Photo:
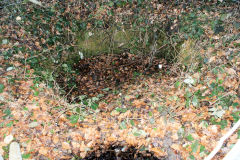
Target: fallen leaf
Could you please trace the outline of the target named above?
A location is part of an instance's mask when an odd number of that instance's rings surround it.
[[[142,100],[135,100],[132,102],[133,106],[134,106],[138,108],[139,108],[146,105],[146,103]]]
[[[46,156],[48,154],[49,148],[45,147],[40,147],[39,152],[39,153]]]
[[[171,148],[179,152],[182,150],[182,146],[178,144],[173,144],[172,143]]]
[[[74,141],[71,142],[73,149],[79,149],[81,145],[78,143]]]
[[[196,116],[196,114],[191,112],[187,113],[186,112],[183,116],[182,114],[182,121],[185,122],[190,121],[194,121],[194,120]]]
[[[160,157],[167,156],[167,153],[163,151],[159,148],[151,148],[150,151],[154,152],[155,156]]]
[[[71,148],[70,144],[66,142],[62,142],[62,148],[66,150],[70,150]]]
[[[207,128],[210,133],[214,135],[217,135],[218,133],[218,129],[217,125],[209,125],[211,126],[207,126],[209,127]]]
[[[55,135],[54,137],[53,135],[53,143],[56,144],[59,142],[59,137]]]

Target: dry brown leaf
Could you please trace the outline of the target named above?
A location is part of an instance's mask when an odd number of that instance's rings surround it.
[[[85,148],[87,148],[84,141],[81,142],[80,151],[83,152],[87,149]]]
[[[173,132],[177,132],[182,126],[182,124],[178,122],[171,122],[173,123],[169,123],[167,126],[167,129]]]
[[[67,142],[62,142],[62,148],[68,150],[72,149],[71,148],[70,144]]]
[[[143,101],[145,100],[135,100],[132,102],[133,106],[134,106],[138,108],[139,108],[146,105],[147,104]]]
[[[40,147],[39,152],[41,154],[47,156],[48,154],[49,148],[47,147]]]
[[[28,108],[29,111],[36,110],[40,110],[40,106],[39,106],[35,104],[34,104],[30,103],[32,104],[28,104],[27,103],[26,108]]]
[[[216,56],[212,56],[211,58],[210,56],[209,63],[216,62]]]
[[[207,128],[211,135],[217,135],[218,133],[218,126],[216,125],[209,125]]]
[[[237,133],[232,135],[231,135],[229,139],[229,146],[231,144],[235,144],[237,142],[238,138],[238,134]]]
[[[166,133],[166,128],[164,127],[160,128],[160,127],[156,128],[155,130],[153,129],[150,130],[150,132],[147,132],[151,135],[149,136],[153,138],[155,137],[164,138],[164,137]]]
[[[126,95],[125,98],[126,101],[131,101],[131,100],[135,99],[135,96],[131,95]]]
[[[178,140],[179,136],[178,138],[178,133],[174,133],[171,137],[173,140],[174,141]]]
[[[190,113],[186,113],[182,115],[182,121],[184,122],[191,121],[191,122],[197,119],[196,118],[197,115],[194,113],[188,112]]]
[[[107,136],[107,141],[111,142],[115,142],[117,139],[117,137],[113,135],[112,135],[108,137]]]
[[[182,146],[178,144],[174,143],[176,144],[172,144],[171,147],[173,149],[179,152],[183,151],[182,150]]]
[[[159,148],[151,148],[150,151],[154,152],[154,154],[158,157],[168,156],[166,155],[168,154]]]
[[[79,149],[81,145],[77,142],[73,141],[71,142],[73,149]]]
[[[229,78],[225,80],[223,84],[225,86],[229,88],[232,88],[237,89],[238,87],[238,81],[234,78]]]
[[[56,144],[59,142],[59,137],[56,135],[54,135],[53,138],[53,143]]]
[[[227,73],[233,76],[237,75],[236,74],[236,71],[232,68],[226,68],[225,71],[226,69]]]
[[[125,119],[125,118],[133,116],[132,115],[132,114],[130,110],[128,110],[128,111],[119,115],[119,120]]]
[[[126,137],[126,141],[130,146],[134,146],[138,144],[138,142],[135,136],[134,135],[130,135]]]
[[[86,151],[82,151],[80,154],[81,157],[84,158],[86,157],[87,153]]]

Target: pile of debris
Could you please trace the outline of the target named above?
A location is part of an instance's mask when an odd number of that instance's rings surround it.
[[[73,65],[73,69],[80,74],[71,74],[70,76],[63,72],[60,75],[57,80],[58,84],[65,90],[67,97],[70,101],[75,97],[82,95],[86,95],[91,97],[95,96],[99,94],[106,94],[106,90],[108,91],[117,88],[121,87],[121,84],[125,83],[129,83],[133,81],[136,77],[142,74],[151,74],[165,70],[161,67],[166,65],[166,61],[155,58],[152,59],[148,57],[139,56],[127,53],[122,54],[106,55],[102,55],[83,59]],[[75,85],[70,86],[73,82]]]

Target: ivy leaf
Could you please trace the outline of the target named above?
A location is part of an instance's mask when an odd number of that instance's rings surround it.
[[[180,86],[180,82],[178,81],[177,81],[174,86],[176,87],[174,88],[178,88]]]
[[[70,118],[70,123],[74,124],[78,122],[79,116],[80,115],[72,115]]]
[[[120,129],[126,129],[127,128],[125,120],[124,122],[123,120],[120,124]]]
[[[193,153],[197,152],[199,144],[198,141],[195,141],[191,146],[192,152],[195,152]]]
[[[188,91],[187,91],[185,95],[186,98],[190,98],[192,95],[192,93]]]
[[[31,156],[31,154],[29,153],[27,154],[22,154],[22,158],[25,159],[29,159]]]
[[[213,115],[219,118],[223,118],[222,117],[225,113],[225,111],[223,110],[219,110],[216,108],[211,108],[208,110],[212,112],[211,115]]]
[[[193,106],[195,106],[195,107],[199,105],[199,101],[197,97],[197,96],[194,95],[192,101]]]
[[[6,127],[10,127],[13,126],[13,121],[12,121],[8,123],[7,122]]]
[[[90,107],[94,110],[96,110],[98,108],[98,104],[97,103],[93,103]]]
[[[34,94],[34,96],[38,96],[39,95],[39,91],[35,91]]]
[[[190,100],[191,99],[187,98],[186,103],[187,104],[185,104],[187,108],[190,106]]]
[[[201,145],[200,148],[200,153],[205,151],[205,146]]]
[[[0,83],[0,93],[2,93],[4,89],[5,88],[3,84]]]
[[[110,91],[110,89],[108,88],[103,88],[105,89],[101,89],[106,92]]]
[[[193,141],[194,139],[190,133],[186,138],[188,141]]]
[[[144,137],[148,134],[143,130],[139,130],[136,128],[134,128],[132,132],[134,136],[139,137],[140,136],[144,136]]]
[[[130,120],[130,123],[133,127],[135,124],[133,120]]]
[[[235,108],[239,105],[239,104],[236,102],[231,105]]]

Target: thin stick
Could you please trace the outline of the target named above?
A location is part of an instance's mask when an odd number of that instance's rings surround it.
[[[214,101],[215,102],[210,103],[210,106],[214,105],[216,103],[223,98],[227,96],[233,94],[230,92],[226,94]]]
[[[225,140],[227,139],[239,128],[240,124],[240,118],[237,123],[230,129],[232,130],[229,130],[227,134],[222,137],[219,141],[217,146],[215,148],[204,160],[211,160],[221,148]]]

